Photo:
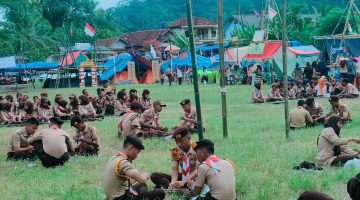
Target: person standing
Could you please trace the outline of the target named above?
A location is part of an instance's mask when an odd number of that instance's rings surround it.
[[[145,149],[141,141],[138,137],[134,136],[127,136],[120,151],[110,158],[107,163],[105,167],[104,178],[104,189],[107,200],[119,200],[142,199],[146,199],[153,200],[160,199],[160,200],[165,198],[165,192],[161,189],[157,189],[150,191],[148,191],[146,184],[149,177],[147,173],[141,173],[133,166],[132,161],[136,159],[141,151]],[[138,182],[135,184],[131,184],[132,180]]]
[[[99,137],[96,128],[84,122],[79,115],[77,115],[72,118],[70,123],[72,127],[76,127],[76,134],[74,138],[74,139],[77,144],[75,151],[81,155],[97,155],[99,150]]]
[[[298,63],[296,63],[296,65],[292,75],[293,75],[295,81],[302,81],[303,79],[303,72],[301,68],[300,69],[300,64]]]
[[[34,150],[34,146],[30,145],[28,142],[28,138],[34,134],[37,130],[39,125],[39,121],[35,118],[29,118],[26,122],[23,128],[19,129],[13,133],[12,138],[11,136],[10,144],[7,155],[7,160],[15,160],[34,159],[35,155],[33,151]]]
[[[306,83],[307,83],[313,79],[313,72],[314,72],[313,68],[310,64],[310,62],[306,62],[306,66],[304,70],[304,73],[303,74],[306,79],[307,79]]]
[[[160,72],[159,77],[160,75],[160,82],[162,86],[164,84],[165,74],[164,70],[161,69]]]
[[[352,55],[351,56],[350,54],[349,59],[347,62],[348,71],[347,74],[347,78],[349,82],[349,83],[353,84],[355,82],[356,72],[356,66],[354,61],[352,60],[354,59]]]
[[[176,72],[178,80],[178,84],[181,85],[182,84],[183,74],[182,69],[181,71],[180,67],[177,67],[177,72]]]
[[[202,82],[205,84],[209,83],[208,82],[208,76],[207,71],[205,66],[203,66],[203,74],[201,79],[201,83]]]
[[[171,86],[172,80],[172,72],[171,65],[169,65],[167,71],[167,73],[166,74],[169,82],[169,86]]]
[[[215,150],[213,141],[205,139],[199,141],[194,144],[194,150],[196,154],[198,160],[201,164],[199,165],[198,170],[196,181],[189,180],[187,185],[191,189],[193,194],[198,195],[200,194],[205,184],[209,186],[210,190],[205,196],[204,200],[236,200],[235,181],[235,166],[231,161],[227,160],[223,160],[213,154]]]
[[[50,120],[49,128],[41,130],[38,134],[36,134],[28,139],[28,143],[33,145],[35,153],[41,161],[43,166],[47,168],[52,167],[58,166],[62,165],[69,160],[70,154],[74,154],[74,149],[70,135],[68,133],[61,129],[63,122],[57,118],[53,117]]]

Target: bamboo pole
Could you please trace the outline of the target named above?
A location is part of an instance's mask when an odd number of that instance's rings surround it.
[[[289,129],[290,131],[289,122],[289,115],[288,94],[287,87],[288,83],[287,66],[287,20],[287,13],[286,15],[287,9],[287,0],[283,0],[283,18],[282,22],[283,26],[282,40],[283,66],[283,79],[284,83],[283,85],[285,93],[284,95],[284,99],[285,103],[284,102],[285,112],[285,131],[286,137],[288,140],[289,136]]]
[[[203,128],[201,111],[200,96],[198,78],[198,70],[196,62],[196,57],[194,39],[192,16],[192,13],[191,0],[186,0],[187,12],[188,29],[190,45],[191,56],[192,64],[193,80],[195,97],[196,107],[197,116],[198,132],[199,140],[203,139],[204,138],[203,133]]]

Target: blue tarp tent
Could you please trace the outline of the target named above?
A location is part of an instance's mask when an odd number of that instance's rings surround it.
[[[172,70],[175,70],[176,65],[181,66],[179,67],[186,66],[192,66],[191,57],[189,52],[184,52],[186,53],[183,53],[179,56],[172,59],[172,66],[173,64]],[[198,69],[202,69],[204,65],[207,69],[208,68],[211,66],[210,59],[206,57],[200,55],[196,55],[196,60]],[[167,61],[161,65],[161,70],[162,70],[166,71],[169,65],[171,65],[171,60],[169,60]]]
[[[199,50],[203,51],[207,51],[215,49],[219,49],[219,45],[201,45],[203,46],[198,46],[196,47],[196,51],[201,51]],[[225,43],[224,45],[224,49],[225,48],[229,46],[229,43]]]
[[[34,62],[23,64],[18,64],[15,66],[4,69],[6,71],[18,71],[31,70],[35,70],[39,71],[52,69],[59,68],[59,67],[58,63],[53,63],[41,61],[37,61],[39,62]]]
[[[113,77],[114,75],[114,65],[115,63],[116,73],[121,72],[127,67],[127,63],[132,60],[132,56],[130,54],[126,53],[122,53],[115,58],[115,62],[114,63],[114,58],[109,59],[103,66],[106,68],[104,72],[100,75],[100,78],[103,82],[103,80],[107,80]]]
[[[320,60],[321,62],[325,62],[330,61],[335,62],[338,54],[341,53],[342,49],[345,47],[347,48],[347,52],[351,54],[355,57],[356,57],[360,56],[360,37],[349,37],[344,39],[340,38],[332,38],[328,38],[323,40],[323,47],[322,52],[320,56]],[[342,41],[344,43],[341,45]]]

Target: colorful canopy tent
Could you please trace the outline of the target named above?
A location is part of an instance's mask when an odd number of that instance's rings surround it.
[[[281,46],[281,41],[268,41],[268,42],[257,44],[250,45],[248,53],[243,57],[246,59],[251,59],[260,60],[271,59],[272,57],[278,50]]]
[[[30,70],[45,71],[51,69],[55,69],[59,67],[58,63],[54,63],[41,61],[37,61],[37,62],[26,63],[22,64],[18,64],[15,66],[4,69],[6,71],[23,71]]]
[[[245,56],[248,52],[249,50],[249,46],[245,46],[247,47],[231,48],[227,49],[226,52],[227,55],[231,55],[229,56],[233,59],[229,59],[228,61],[233,61],[237,62],[238,61],[240,62]]]
[[[146,71],[142,77],[141,77],[139,82],[142,84],[151,84],[153,83],[153,79],[152,72],[153,71],[149,70],[147,71]]]
[[[196,51],[201,51],[199,50],[204,51],[208,51],[216,49],[219,49],[219,45],[201,45],[203,46],[198,46],[196,47]],[[229,46],[229,43],[225,43],[224,45],[224,49],[225,48]]]
[[[322,52],[320,56],[320,61],[325,63],[328,62],[332,63],[336,62],[336,58],[345,46],[346,48],[348,53],[354,56],[355,57],[360,56],[360,36],[354,36],[350,37],[342,36],[346,38],[344,38],[333,36],[335,37],[328,37],[324,39],[323,38],[323,43]]]
[[[166,47],[164,51],[170,51],[171,49],[171,52],[177,52],[181,49],[177,46],[175,45],[170,45]]]
[[[287,47],[287,66],[288,76],[291,76],[294,70],[296,63],[300,63],[300,66],[305,66],[306,62],[310,62],[310,63],[317,60],[321,52],[314,47],[312,46],[299,46],[297,47]],[[274,64],[273,62],[274,67],[274,71],[277,75],[279,79],[283,79],[283,61],[282,48],[277,49],[279,50],[273,55]]]
[[[115,58],[115,62],[114,63],[114,58],[109,59],[103,66],[106,67],[105,71],[100,75],[100,79],[101,81],[110,79],[114,76],[115,72],[116,74],[123,71],[123,70],[127,68],[127,66],[128,62],[132,60],[132,58],[130,54],[124,53],[119,55]],[[114,68],[114,64],[115,66],[115,71]]]
[[[70,66],[74,66],[79,67],[81,62],[87,61],[91,61],[83,52],[79,51],[74,51],[76,52],[71,52],[67,54],[66,58],[63,58],[59,65],[62,67],[66,66],[66,65]]]
[[[114,75],[113,77],[113,81],[116,82],[120,82],[128,80],[128,73],[127,71],[123,71],[119,73],[116,73],[115,77]]]
[[[192,66],[191,57],[190,53],[188,52],[184,52],[186,53],[181,53],[181,55],[174,58],[165,62],[161,65],[160,69],[166,71],[168,67],[172,62],[172,70],[175,70],[176,65],[181,67],[184,66]],[[198,69],[202,69],[204,65],[207,69],[208,68],[211,66],[210,60],[211,59],[200,55],[198,55],[196,53],[196,60],[198,68]]]

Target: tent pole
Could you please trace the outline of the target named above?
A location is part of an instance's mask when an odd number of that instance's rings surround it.
[[[289,129],[290,131],[289,122],[289,113],[288,96],[287,87],[288,83],[287,66],[287,22],[286,24],[287,16],[287,12],[286,14],[287,8],[287,0],[284,0],[282,1],[283,5],[283,18],[282,22],[283,26],[282,40],[283,68],[283,76],[284,86],[283,84],[284,90],[284,98],[285,104],[284,102],[285,114],[285,129],[286,139],[290,138],[289,137]]]
[[[347,12],[349,8],[349,5],[351,4],[348,4],[345,11],[341,17],[340,18],[337,25],[336,26],[331,35],[334,35],[336,31],[340,25],[341,21]]]
[[[347,15],[346,19],[345,26],[342,33],[343,35],[347,32],[346,31],[348,28],[349,19],[351,14],[352,8],[352,3],[350,3],[354,0],[350,0],[349,2],[349,6],[347,11]]]
[[[188,29],[190,45],[191,56],[193,73],[194,89],[196,106],[197,118],[198,128],[198,132],[199,140],[203,139],[204,138],[203,133],[203,127],[201,110],[200,97],[198,78],[198,70],[196,62],[196,56],[194,40],[193,25],[192,18],[193,20],[192,13],[191,0],[186,0],[187,12]]]
[[[226,82],[225,75],[224,52],[223,30],[223,4],[222,0],[218,0],[218,18],[219,44],[220,64],[220,89],[221,93],[222,113],[223,135],[224,139],[228,137],[227,123],[227,114],[226,95],[226,85],[225,80]]]

